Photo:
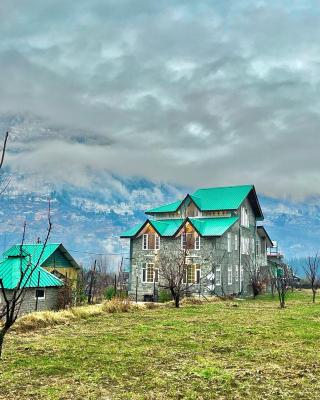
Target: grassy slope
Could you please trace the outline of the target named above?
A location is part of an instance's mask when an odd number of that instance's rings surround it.
[[[320,305],[312,305],[303,294],[297,293],[284,310],[278,309],[276,302],[265,299],[256,301],[230,302],[185,307],[179,310],[165,308],[141,311],[127,314],[112,314],[78,321],[68,326],[62,326],[22,335],[11,333],[6,344],[4,360],[0,365],[0,399],[198,399],[318,399],[320,391]]]

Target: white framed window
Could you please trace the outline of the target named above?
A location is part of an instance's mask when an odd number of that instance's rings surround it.
[[[235,281],[238,282],[239,280],[239,269],[238,265],[235,265]]]
[[[241,264],[240,271],[240,282],[243,282],[244,276],[243,278],[243,274],[244,270],[242,265]]]
[[[39,300],[44,300],[45,298],[45,290],[43,289],[36,289],[35,298]]]
[[[255,252],[255,241],[253,237],[251,240],[251,251],[253,255]]]
[[[195,250],[200,250],[200,237],[198,234],[195,238]]]
[[[184,279],[184,283],[195,284],[199,284],[201,279],[201,268],[199,264],[192,264],[187,266],[186,273],[187,279]]]
[[[249,227],[249,217],[247,208],[243,207],[241,207],[241,225],[245,227]]]
[[[148,234],[143,234],[142,239],[142,249],[144,250],[148,250]]]
[[[215,276],[215,285],[220,286],[221,284],[221,267],[219,266],[220,267],[216,267]]]
[[[227,250],[230,254],[231,250],[231,235],[230,231],[227,235]]]
[[[228,268],[228,285],[232,285],[233,281],[232,283],[232,265],[229,265]]]
[[[155,234],[155,250],[160,250],[160,236],[157,234]]]
[[[234,250],[237,251],[238,249],[238,236],[239,235],[235,234],[234,239]]]
[[[250,242],[249,238],[241,237],[241,253],[245,255],[249,255],[249,250]]]
[[[200,236],[198,235],[195,236],[194,233],[185,233],[185,232],[181,234],[181,250],[190,249],[200,250]]]
[[[151,283],[158,282],[158,269],[156,268],[154,268],[154,264],[152,263],[143,263],[142,266],[142,283]]]
[[[187,238],[186,237],[186,233],[182,233],[181,236],[181,248],[182,250],[186,249]]]

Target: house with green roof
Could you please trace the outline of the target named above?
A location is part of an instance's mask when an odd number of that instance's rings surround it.
[[[0,263],[0,279],[2,283],[0,293],[0,315],[2,309],[5,305],[4,298],[10,299],[15,291],[22,289],[24,293],[18,303],[19,315],[36,311],[47,310],[54,310],[58,309],[59,303],[59,289],[64,285],[63,281],[36,264],[33,264],[30,257],[26,253],[22,252],[17,255],[8,255]]]
[[[62,292],[61,287],[67,284],[74,288],[77,283],[77,279],[80,267],[71,255],[61,243],[48,243],[45,245],[42,243],[31,243],[27,244],[15,244],[3,253],[3,259],[0,263],[0,278],[9,297],[19,284],[27,289],[21,307],[20,313],[32,312],[38,310],[58,309],[62,300]],[[0,311],[3,300],[0,293]],[[20,282],[20,279],[23,274],[24,281]]]
[[[202,188],[191,194],[187,194],[183,199],[150,209],[145,212],[148,218],[143,222],[122,233],[121,238],[130,239],[130,266],[129,295],[140,300],[148,300],[157,298],[161,284],[161,277],[157,268],[162,252],[173,253],[180,250],[186,254],[188,266],[184,282],[192,288],[192,292],[207,295],[250,295],[251,291],[250,281],[253,268],[260,268],[267,264],[267,247],[273,246],[265,229],[260,226],[264,218],[254,185],[237,186]]]
[[[73,285],[76,285],[78,275],[80,267],[72,256],[63,245],[62,243],[47,243],[44,247],[44,243],[33,243],[29,244],[24,244],[22,248],[22,252],[29,257],[31,261],[34,265],[38,265],[61,279],[69,282]],[[5,257],[17,256],[21,254],[21,244],[16,244],[7,250],[3,255]]]

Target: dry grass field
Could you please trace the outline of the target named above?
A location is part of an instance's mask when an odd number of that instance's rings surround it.
[[[267,297],[258,300],[230,301],[198,305],[185,305],[180,309],[163,307],[122,313],[88,312],[57,325],[13,332],[8,335],[3,359],[0,365],[0,400],[41,399],[105,399],[149,400],[186,399],[194,400],[221,399],[320,399],[320,305],[310,303],[311,297],[307,292],[297,292],[289,295],[287,309],[279,310],[277,301]]]

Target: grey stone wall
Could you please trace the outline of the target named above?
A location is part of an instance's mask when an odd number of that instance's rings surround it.
[[[214,287],[214,292],[219,295],[240,294],[244,296],[251,296],[250,275],[247,265],[254,262],[261,266],[264,259],[256,257],[256,241],[259,240],[256,229],[256,221],[254,213],[248,200],[246,199],[241,206],[247,207],[249,217],[249,228],[240,225],[241,214],[240,207],[233,215],[239,215],[239,221],[232,226],[222,237],[201,237],[201,243],[200,250],[189,250],[188,255],[193,264],[201,264],[201,285],[192,285],[191,291],[195,293],[200,292],[206,295],[211,294],[211,284],[206,277],[211,271],[216,272],[216,269],[219,265],[221,269],[221,284]],[[180,236],[176,238],[167,238],[161,237],[160,250],[142,250],[142,236],[131,240],[130,246],[131,264],[131,271],[129,281],[129,293],[130,297],[135,298],[137,290],[138,300],[143,300],[145,295],[153,295],[157,293],[159,284],[149,283],[142,282],[142,267],[143,263],[156,263],[162,251],[168,252],[175,251],[180,248],[181,241]],[[250,252],[249,256],[242,254],[241,245],[241,237],[249,238]],[[228,267],[232,267],[232,283],[228,283]],[[228,253],[228,233],[231,233],[231,251]],[[243,268],[243,281],[240,280],[240,268],[241,264]],[[236,234],[238,243],[237,250],[235,248],[235,238]]]
[[[37,311],[51,310],[57,310],[58,306],[58,299],[59,287],[47,287],[49,288],[44,288],[45,292],[45,300],[38,299]],[[36,311],[36,297],[35,299],[36,289],[34,288],[30,288],[25,291],[24,299],[20,311],[20,315],[30,313]],[[8,290],[7,289],[6,294],[9,299],[12,295],[12,291]],[[0,295],[0,308],[3,304],[3,300],[1,292]]]

